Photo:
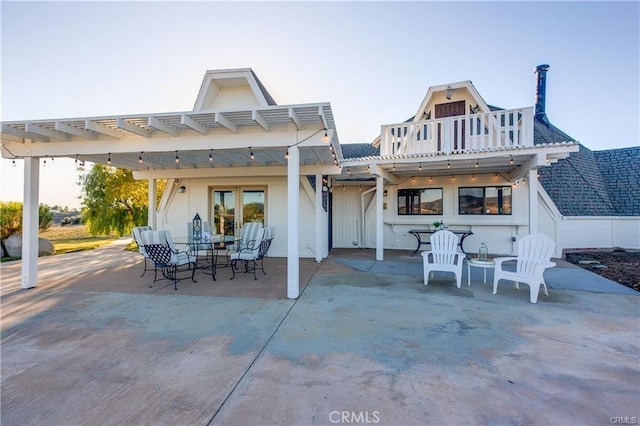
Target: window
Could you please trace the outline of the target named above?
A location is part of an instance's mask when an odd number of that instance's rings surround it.
[[[443,195],[442,188],[431,188],[427,189],[408,189],[398,190],[398,215],[441,215],[443,212]]]
[[[512,207],[511,186],[505,186],[503,187],[463,187],[459,188],[459,214],[478,215],[512,215]]]

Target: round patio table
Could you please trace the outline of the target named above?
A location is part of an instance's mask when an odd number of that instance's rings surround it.
[[[468,258],[467,261],[468,276],[467,274],[468,282],[468,286],[470,286],[470,282],[471,266],[484,269],[484,283],[486,284],[487,269],[493,269],[495,266],[493,260],[488,260],[486,261],[475,258]]]

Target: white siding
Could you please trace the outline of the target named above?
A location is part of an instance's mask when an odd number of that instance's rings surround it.
[[[161,229],[170,230],[174,237],[187,236],[187,226],[197,211],[205,222],[210,222],[210,195],[212,187],[266,187],[266,197],[265,216],[266,226],[274,226],[276,234],[269,252],[270,257],[287,257],[287,186],[286,177],[248,177],[246,178],[207,178],[181,179],[180,184],[186,187],[185,193],[174,192],[169,201],[165,214],[159,216],[157,226]],[[315,248],[315,207],[313,201],[307,196],[305,191],[301,187],[300,202],[301,225],[299,245],[301,257],[311,258],[315,257],[314,252],[307,247]],[[323,235],[327,235],[327,217],[325,213],[323,227],[324,231]],[[328,253],[326,236],[323,247],[323,258]]]

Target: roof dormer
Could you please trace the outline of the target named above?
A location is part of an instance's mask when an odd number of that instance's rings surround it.
[[[210,70],[206,72],[194,106],[194,111],[205,110],[226,110],[258,108],[277,105],[255,74],[250,68],[244,68],[242,69]]]
[[[489,112],[490,110],[488,106],[473,85],[471,81],[460,82],[430,87],[417,112],[412,121],[418,121],[428,119],[432,119],[458,115],[464,115]]]

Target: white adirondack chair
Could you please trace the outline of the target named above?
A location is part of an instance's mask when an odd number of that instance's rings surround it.
[[[515,282],[515,286],[519,289],[519,283],[525,283],[529,285],[530,289],[530,303],[537,303],[540,286],[543,286],[545,295],[548,295],[548,290],[543,277],[544,269],[556,266],[556,264],[550,260],[555,248],[555,242],[548,237],[542,234],[531,234],[518,241],[518,253],[517,257],[502,257],[494,259],[495,266],[493,290],[493,294],[496,294],[499,280],[503,279]],[[516,272],[507,271],[503,269],[503,263],[509,261],[516,260]]]
[[[456,284],[459,289],[461,285],[463,263],[465,256],[463,253],[457,251],[458,243],[458,237],[453,233],[447,230],[441,230],[433,234],[430,239],[431,250],[422,252],[424,276],[424,284],[428,286],[428,280],[433,271],[437,271],[452,272],[456,279]]]

